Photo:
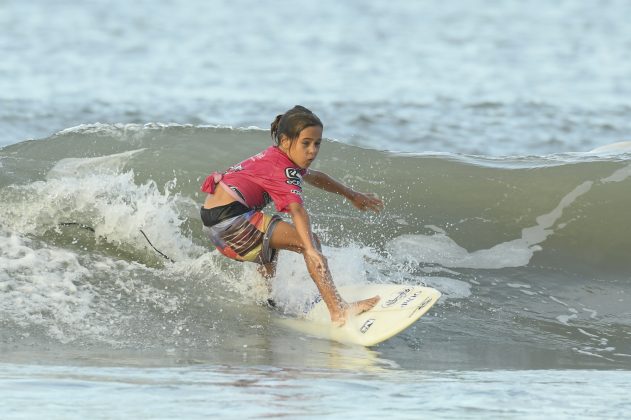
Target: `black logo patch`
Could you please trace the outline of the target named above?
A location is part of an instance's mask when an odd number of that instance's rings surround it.
[[[292,168],[290,167],[285,169],[285,174],[287,178],[286,183],[292,185],[298,186],[300,187],[302,183],[302,178],[299,172],[296,168]]]
[[[363,334],[365,334],[375,322],[375,319],[368,319],[362,326],[359,331]]]

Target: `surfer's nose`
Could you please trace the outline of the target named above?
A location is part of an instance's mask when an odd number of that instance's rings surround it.
[[[312,146],[308,148],[307,153],[309,158],[314,160],[318,153],[318,148],[314,145],[312,145]]]

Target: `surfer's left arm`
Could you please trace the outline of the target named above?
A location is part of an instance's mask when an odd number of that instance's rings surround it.
[[[356,191],[331,177],[325,173],[317,170],[309,169],[303,178],[307,183],[323,190],[341,195],[347,199],[357,208],[361,210],[370,210],[378,212],[382,209],[384,205],[382,200],[374,193],[364,193]]]

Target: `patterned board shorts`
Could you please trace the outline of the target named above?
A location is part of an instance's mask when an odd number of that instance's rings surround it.
[[[211,241],[222,254],[234,260],[241,261],[255,262],[261,264],[267,264],[273,260],[276,250],[270,248],[270,239],[277,223],[283,219],[276,215],[270,216],[254,209],[246,213],[224,220],[210,227],[204,227]]]

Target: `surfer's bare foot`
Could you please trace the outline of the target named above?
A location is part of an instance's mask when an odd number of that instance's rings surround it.
[[[366,299],[355,302],[350,304],[347,312],[347,316],[353,316],[358,315],[371,309],[380,301],[380,296],[377,295],[371,298]]]
[[[345,306],[341,312],[332,317],[332,323],[339,327],[343,326],[349,317],[358,315],[371,309],[379,302],[380,296],[378,295],[371,298],[366,299],[347,304]]]

